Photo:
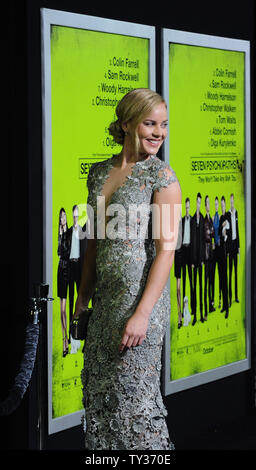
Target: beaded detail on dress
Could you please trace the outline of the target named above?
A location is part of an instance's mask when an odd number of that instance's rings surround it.
[[[135,310],[144,290],[150,268],[156,254],[155,243],[151,236],[152,222],[152,213],[149,208],[153,200],[153,192],[177,181],[177,177],[171,167],[156,156],[151,156],[145,160],[136,162],[123,184],[113,193],[108,205],[122,204],[123,210],[118,206],[118,218],[121,228],[121,236],[113,238],[117,231],[114,213],[108,224],[108,237],[96,240],[96,292],[94,298],[93,314],[90,320],[84,350],[84,368],[82,372],[83,394],[86,421],[85,448],[92,450],[169,450],[175,448],[170,439],[165,419],[167,414],[162,398],[160,388],[161,356],[163,341],[170,315],[170,303],[169,288],[165,286],[150,315],[146,337],[140,346],[132,347],[119,353],[119,346],[125,324]],[[97,196],[101,195],[102,188],[118,155],[115,155],[109,159],[92,165],[88,176],[88,203],[94,208],[94,237],[97,238]],[[131,204],[142,207],[141,212],[131,211]]]

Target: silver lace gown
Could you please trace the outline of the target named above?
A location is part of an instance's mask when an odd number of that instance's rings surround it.
[[[146,337],[140,346],[132,347],[119,354],[119,348],[125,323],[134,312],[144,290],[151,265],[156,254],[154,241],[152,237],[152,212],[149,205],[153,202],[153,192],[177,181],[176,175],[167,163],[162,161],[156,156],[151,156],[146,160],[137,162],[133,165],[131,173],[111,197],[109,204],[122,204],[124,211],[118,211],[120,226],[110,227],[106,239],[97,239],[96,262],[96,291],[92,317],[89,323],[87,337],[84,350],[84,367],[82,371],[83,401],[85,412],[85,448],[91,450],[173,450],[174,446],[170,439],[165,419],[167,411],[163,403],[160,388],[161,354],[163,342],[170,314],[170,299],[168,287],[165,286],[150,315]],[[88,177],[88,203],[94,208],[94,237],[97,238],[97,196],[101,195],[102,188],[118,155],[115,155],[104,161],[95,163],[91,166]],[[145,211],[137,214],[128,210],[130,204],[143,205]],[[123,238],[113,238],[118,229],[123,234]],[[140,236],[131,236],[136,226]],[[165,172],[165,167],[172,171],[172,177]],[[122,221],[125,225],[125,235],[122,227]],[[139,232],[140,227],[145,228]]]

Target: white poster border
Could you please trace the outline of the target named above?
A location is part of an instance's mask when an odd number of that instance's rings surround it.
[[[190,376],[175,380],[170,380],[170,355],[171,351],[170,338],[170,321],[167,327],[167,331],[165,337],[163,355],[163,393],[165,396],[227,377],[250,369],[251,365],[251,255],[251,137],[250,84],[250,41],[202,34],[163,28],[162,31],[162,84],[163,96],[169,105],[169,47],[171,43],[175,43],[234,51],[244,52],[245,56],[245,166],[246,232],[246,358],[242,360]],[[169,147],[169,141],[170,137],[169,134],[163,147],[164,160],[168,163],[170,162]],[[169,276],[168,285],[170,290],[170,278]]]
[[[41,8],[41,57],[42,79],[42,139],[43,161],[43,224],[44,228],[43,245],[43,278],[45,283],[49,284],[49,296],[52,297],[52,169],[52,135],[51,130],[52,126],[51,115],[51,25],[57,25],[109,33],[113,33],[118,35],[144,38],[149,40],[149,87],[154,90],[156,85],[155,68],[155,27],[146,25],[103,18],[68,12],[64,11]],[[81,424],[81,420],[85,410],[81,410],[58,418],[52,418],[52,303],[48,303],[48,310],[47,326],[48,350],[48,433],[52,434]]]

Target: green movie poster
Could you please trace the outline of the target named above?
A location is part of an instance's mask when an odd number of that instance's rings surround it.
[[[71,340],[68,344],[70,320],[75,307],[80,267],[85,245],[73,235],[82,230],[86,222],[87,178],[89,167],[93,162],[109,158],[120,150],[109,135],[107,129],[115,114],[115,107],[124,94],[134,88],[149,86],[149,39],[121,35],[61,26],[51,26],[51,71],[52,135],[52,266],[53,287],[52,346],[52,418],[58,418],[82,409],[81,370],[83,366],[82,342]]]
[[[189,45],[177,44],[170,44],[169,53],[169,68],[170,164],[175,170],[180,181],[182,190],[182,248],[175,253],[175,268],[171,273],[171,321],[170,380],[173,381],[217,368],[246,358],[246,333],[245,329],[246,311],[245,307],[246,277],[245,189],[245,166],[244,52],[240,52]]]

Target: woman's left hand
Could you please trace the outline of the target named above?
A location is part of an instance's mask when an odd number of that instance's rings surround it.
[[[134,346],[141,345],[143,341],[146,337],[147,327],[148,329],[148,323],[149,319],[147,315],[145,315],[138,311],[137,310],[129,319],[126,324],[124,329],[122,339],[119,348],[119,352],[121,353],[125,347],[128,348]]]

